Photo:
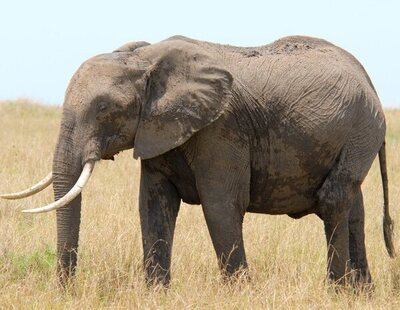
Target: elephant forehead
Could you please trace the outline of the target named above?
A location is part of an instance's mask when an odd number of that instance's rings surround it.
[[[119,63],[107,59],[102,57],[94,58],[86,62],[78,69],[77,74],[77,78],[85,79],[89,81],[106,80],[110,80],[116,77],[120,77],[124,75],[124,71]]]
[[[65,95],[65,100],[69,102],[70,104],[75,105],[81,104],[83,100],[87,100],[96,96],[100,93],[104,93],[111,92],[111,88],[117,90],[119,86],[126,82],[126,78],[124,78],[124,74],[122,69],[119,69],[114,66],[103,66],[105,65],[97,66],[88,65],[80,68],[74,75],[70,82]]]

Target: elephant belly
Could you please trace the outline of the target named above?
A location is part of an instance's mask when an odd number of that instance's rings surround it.
[[[298,137],[296,142],[290,139],[273,139],[270,138],[258,143],[257,147],[252,147],[252,161],[250,195],[250,203],[247,211],[252,212],[270,214],[286,214],[298,217],[314,212],[317,205],[317,192],[334,164],[340,152],[341,145],[338,141],[330,143],[321,144],[311,140]]]
[[[269,214],[285,214],[292,215],[295,217],[301,217],[295,215],[313,213],[317,205],[316,193],[319,187],[314,184],[310,184],[300,180],[296,181],[292,179],[290,180],[280,179],[270,179],[268,185],[262,186],[256,191],[259,193],[252,193],[251,197],[251,201],[247,210],[245,211],[249,212]]]

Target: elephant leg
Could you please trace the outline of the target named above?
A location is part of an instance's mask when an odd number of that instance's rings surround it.
[[[348,276],[350,256],[349,251],[349,235],[348,216],[344,216],[340,219],[336,220],[328,219],[324,220],[325,235],[326,235],[328,251],[328,265],[327,269],[328,279],[333,282],[339,284],[345,284],[347,281],[347,276]]]
[[[350,268],[349,233],[349,216],[350,210],[354,203],[354,189],[353,182],[341,172],[338,166],[331,171],[318,193],[319,203],[319,215],[324,222],[325,233],[327,242],[328,252],[327,260],[328,264],[327,271],[329,281],[339,284],[346,284]]]
[[[151,166],[151,161],[142,161],[139,205],[144,257],[145,273],[147,284],[160,284],[168,286],[170,279],[171,252],[176,219],[179,210],[180,202],[180,198],[175,187],[164,174]]]
[[[232,203],[221,203],[219,204],[207,203],[203,204],[203,210],[208,228],[217,257],[219,266],[223,274],[228,277],[233,275],[239,271],[247,268],[247,265],[242,234],[243,215],[237,212],[237,206]]]
[[[217,257],[219,266],[223,274],[228,277],[235,274],[240,270],[247,268],[242,232],[242,226],[244,215],[250,201],[250,153],[246,138],[236,135],[241,131],[236,127],[226,128],[226,122],[217,121],[198,133],[193,148],[196,154],[191,164],[194,169],[194,174],[197,188],[208,228]],[[235,124],[236,119],[232,119],[232,123]],[[195,153],[191,150],[190,154]]]
[[[354,279],[367,283],[371,281],[366,257],[364,239],[364,214],[361,185],[371,166],[381,145],[375,132],[368,131],[366,127],[363,131],[354,131],[347,144],[343,146],[339,158],[327,177],[318,193],[319,203],[319,215],[323,219],[328,243],[328,275],[330,279],[339,283],[357,284]],[[350,273],[351,268],[355,268],[356,272]],[[377,141],[373,145],[371,141]]]
[[[351,266],[353,270],[353,280],[355,286],[372,283],[372,279],[369,271],[367,259],[366,254],[365,244],[364,223],[364,211],[363,198],[362,193],[360,188],[358,188],[355,199],[354,204],[350,211],[349,218],[349,244],[350,258]]]
[[[239,152],[235,153],[235,159],[229,156],[230,152],[226,152],[227,155],[220,159],[216,156],[208,159],[203,163],[198,163],[198,167],[202,167],[201,171],[197,171],[196,176],[196,181],[205,218],[212,241],[217,257],[219,266],[223,274],[228,277],[235,274],[239,270],[247,268],[242,232],[242,226],[245,212],[249,203],[249,193],[250,175],[249,166],[245,164],[246,160],[237,155]]]

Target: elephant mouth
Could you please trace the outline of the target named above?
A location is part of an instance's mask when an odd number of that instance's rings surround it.
[[[115,160],[114,156],[118,155],[120,152],[133,148],[133,142],[131,143],[125,143],[127,139],[123,136],[115,135],[111,135],[113,136],[108,137],[104,140],[101,159],[106,160]]]
[[[119,152],[119,150],[114,147],[115,141],[117,140],[117,136],[115,135],[112,136],[107,138],[104,144],[103,154],[101,158],[101,159],[106,160],[114,160],[114,156],[118,154]]]
[[[116,155],[120,152],[118,152],[113,155],[106,155],[101,158],[104,160],[110,160],[114,161],[115,157],[114,159],[114,155]]]
[[[114,160],[114,155],[109,155],[111,156],[105,156],[100,159],[109,160]]]

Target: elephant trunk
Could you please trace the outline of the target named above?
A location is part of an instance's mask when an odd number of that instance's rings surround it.
[[[57,222],[57,252],[58,262],[57,271],[61,285],[65,286],[70,276],[74,274],[77,262],[77,255],[80,223],[81,203],[81,194],[80,194],[65,206],[56,210]],[[80,175],[82,170],[82,163],[81,152],[75,151],[79,148],[74,138],[74,127],[71,122],[62,121],[60,134],[53,161],[53,185],[55,200],[59,200],[70,191],[76,182]]]

